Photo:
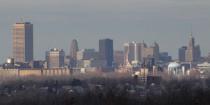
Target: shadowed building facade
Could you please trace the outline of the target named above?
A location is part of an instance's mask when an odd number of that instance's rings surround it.
[[[100,57],[101,59],[106,61],[107,65],[105,66],[109,67],[112,67],[113,65],[113,58],[114,60],[113,55],[113,40],[111,39],[103,39],[99,40],[99,51]]]
[[[13,32],[13,56],[15,60],[15,62],[20,62],[20,63],[33,61],[33,24],[32,24],[29,22],[20,22],[22,23],[17,23],[13,25],[12,34]]]
[[[187,48],[187,46],[182,46],[184,47],[179,48],[178,55],[179,53],[179,61],[181,62],[185,62],[185,57],[186,59],[185,55]]]

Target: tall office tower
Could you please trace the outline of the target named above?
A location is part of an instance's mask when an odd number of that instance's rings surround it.
[[[194,51],[194,57],[195,61],[200,61],[201,57],[201,54],[200,45],[196,45]]]
[[[186,56],[185,60],[186,58],[186,62],[194,62],[195,61],[194,56],[194,55],[195,41],[193,36],[192,35],[191,33],[189,43],[187,48],[185,58]]]
[[[69,66],[72,68],[76,67],[77,63],[77,53],[79,49],[78,46],[77,40],[75,38],[73,41],[72,39],[70,50],[70,55]]]
[[[124,64],[127,65],[134,63],[137,63],[141,61],[142,51],[142,44],[140,43],[133,42],[131,43],[125,43],[124,46],[124,53],[125,51],[124,56]]]
[[[200,47],[199,45],[195,45],[195,40],[193,36],[192,35],[191,33],[189,42],[185,55],[185,61],[188,62],[196,62],[200,61],[201,56],[201,52]]]
[[[113,40],[109,39],[102,39],[100,40],[99,41],[99,50],[100,58],[106,61],[107,63],[107,67],[112,67],[113,65]]]
[[[47,68],[60,68],[64,67],[65,64],[64,63],[65,52],[62,50],[56,49],[58,48],[55,48],[51,49],[52,50],[46,52],[46,58],[47,64]]]
[[[179,59],[180,62],[185,62],[185,58],[187,58],[185,56],[187,48],[188,47],[184,46],[180,48],[179,49],[178,53]]]
[[[144,43],[136,43],[137,48],[138,60],[139,63],[142,62],[143,51],[144,49],[143,50],[144,46]]]
[[[13,56],[15,60],[15,62],[20,62],[20,63],[33,61],[33,24],[32,24],[29,22],[20,22],[22,23],[17,23],[13,25],[13,30],[12,28],[13,34]]]
[[[124,46],[124,50],[125,54],[124,57],[125,63],[123,64],[128,65],[132,63],[133,60],[134,62],[135,54],[135,45],[134,44],[136,43],[132,42],[134,43],[125,43]]]
[[[148,47],[147,48],[147,44],[143,41],[141,48],[141,58],[140,58],[142,62],[140,63],[143,63],[145,59],[146,56],[147,58],[147,51],[146,51]]]

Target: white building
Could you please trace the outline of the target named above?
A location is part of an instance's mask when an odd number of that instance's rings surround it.
[[[169,62],[168,69],[168,75],[172,76],[173,77],[178,77],[186,75],[185,74],[185,68],[180,66],[182,65],[178,64],[180,63],[175,62],[171,62],[170,64]]]
[[[210,70],[210,63],[206,62],[205,62],[201,64],[197,64],[197,68],[200,69],[202,69],[207,70],[205,69],[209,70]]]
[[[207,77],[210,73],[210,63],[206,62],[205,62],[201,64],[197,64],[197,67],[200,73],[200,78],[207,78]]]

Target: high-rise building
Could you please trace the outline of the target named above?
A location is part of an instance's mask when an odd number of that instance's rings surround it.
[[[194,57],[195,61],[200,61],[201,57],[201,54],[200,45],[196,45],[195,48],[194,53]]]
[[[146,47],[148,46],[144,43],[143,42],[142,55],[142,61],[143,61],[148,58],[150,58],[148,59],[154,58],[155,62],[156,63],[159,59],[159,55],[160,51],[159,53],[159,47],[158,43],[154,42],[154,45],[149,47]]]
[[[47,68],[60,68],[64,67],[65,63],[64,62],[65,52],[62,50],[56,49],[58,48],[55,48],[51,49],[52,50],[46,52],[46,58],[47,64]]]
[[[124,59],[125,61],[125,65],[128,65],[132,63],[133,60],[134,62],[135,54],[135,43],[134,42],[132,43],[125,43],[124,46],[124,51],[125,53],[124,57],[125,55]]]
[[[99,51],[100,57],[101,59],[106,61],[107,63],[107,67],[112,67],[113,65],[113,40],[111,39],[103,39],[99,40]]]
[[[134,63],[132,62],[136,62],[137,63],[141,61],[142,53],[142,44],[141,43],[137,43],[133,41],[132,43],[125,43],[124,46],[124,53],[125,51],[124,56],[125,64],[128,65]]]
[[[195,42],[194,38],[191,34],[190,37],[190,38],[188,46],[186,52],[186,57],[185,55],[186,59],[185,57],[186,62],[193,62],[194,60],[194,54]]]
[[[185,58],[187,58],[185,56],[187,48],[188,47],[184,46],[180,48],[179,49],[178,53],[179,59],[180,62],[185,62]]]
[[[76,39],[74,39],[73,41],[72,39],[70,50],[70,55],[69,66],[72,68],[76,67],[77,63],[76,65],[77,61],[77,53],[79,49],[78,47],[78,43]]]
[[[192,35],[191,33],[189,42],[185,55],[185,61],[188,62],[198,62],[200,60],[201,56],[200,46],[198,45],[195,46],[195,40],[193,36]]]
[[[159,45],[155,42],[153,46],[149,47],[147,47],[147,45],[143,42],[144,43],[139,43],[133,42],[131,43],[125,43],[124,46],[124,53],[125,51],[124,55],[125,53],[124,58],[124,64],[129,66],[132,65],[137,65],[137,66],[141,64],[139,63],[143,63],[145,59],[150,58],[154,58],[156,62],[157,61],[159,60]]]
[[[29,22],[22,22],[20,23],[15,23],[13,26],[12,33],[13,31],[13,56],[15,60],[15,62],[21,62],[19,63],[29,62],[33,61],[33,24],[32,24]]]

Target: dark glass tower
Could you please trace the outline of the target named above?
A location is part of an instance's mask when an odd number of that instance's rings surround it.
[[[180,48],[179,49],[178,53],[179,59],[180,62],[185,62],[185,60],[186,56],[185,58],[187,48],[188,47],[184,46]]]
[[[99,51],[101,59],[105,60],[107,64],[106,63],[107,67],[112,67],[113,63],[113,40],[109,39],[102,39],[100,40],[99,41]]]

